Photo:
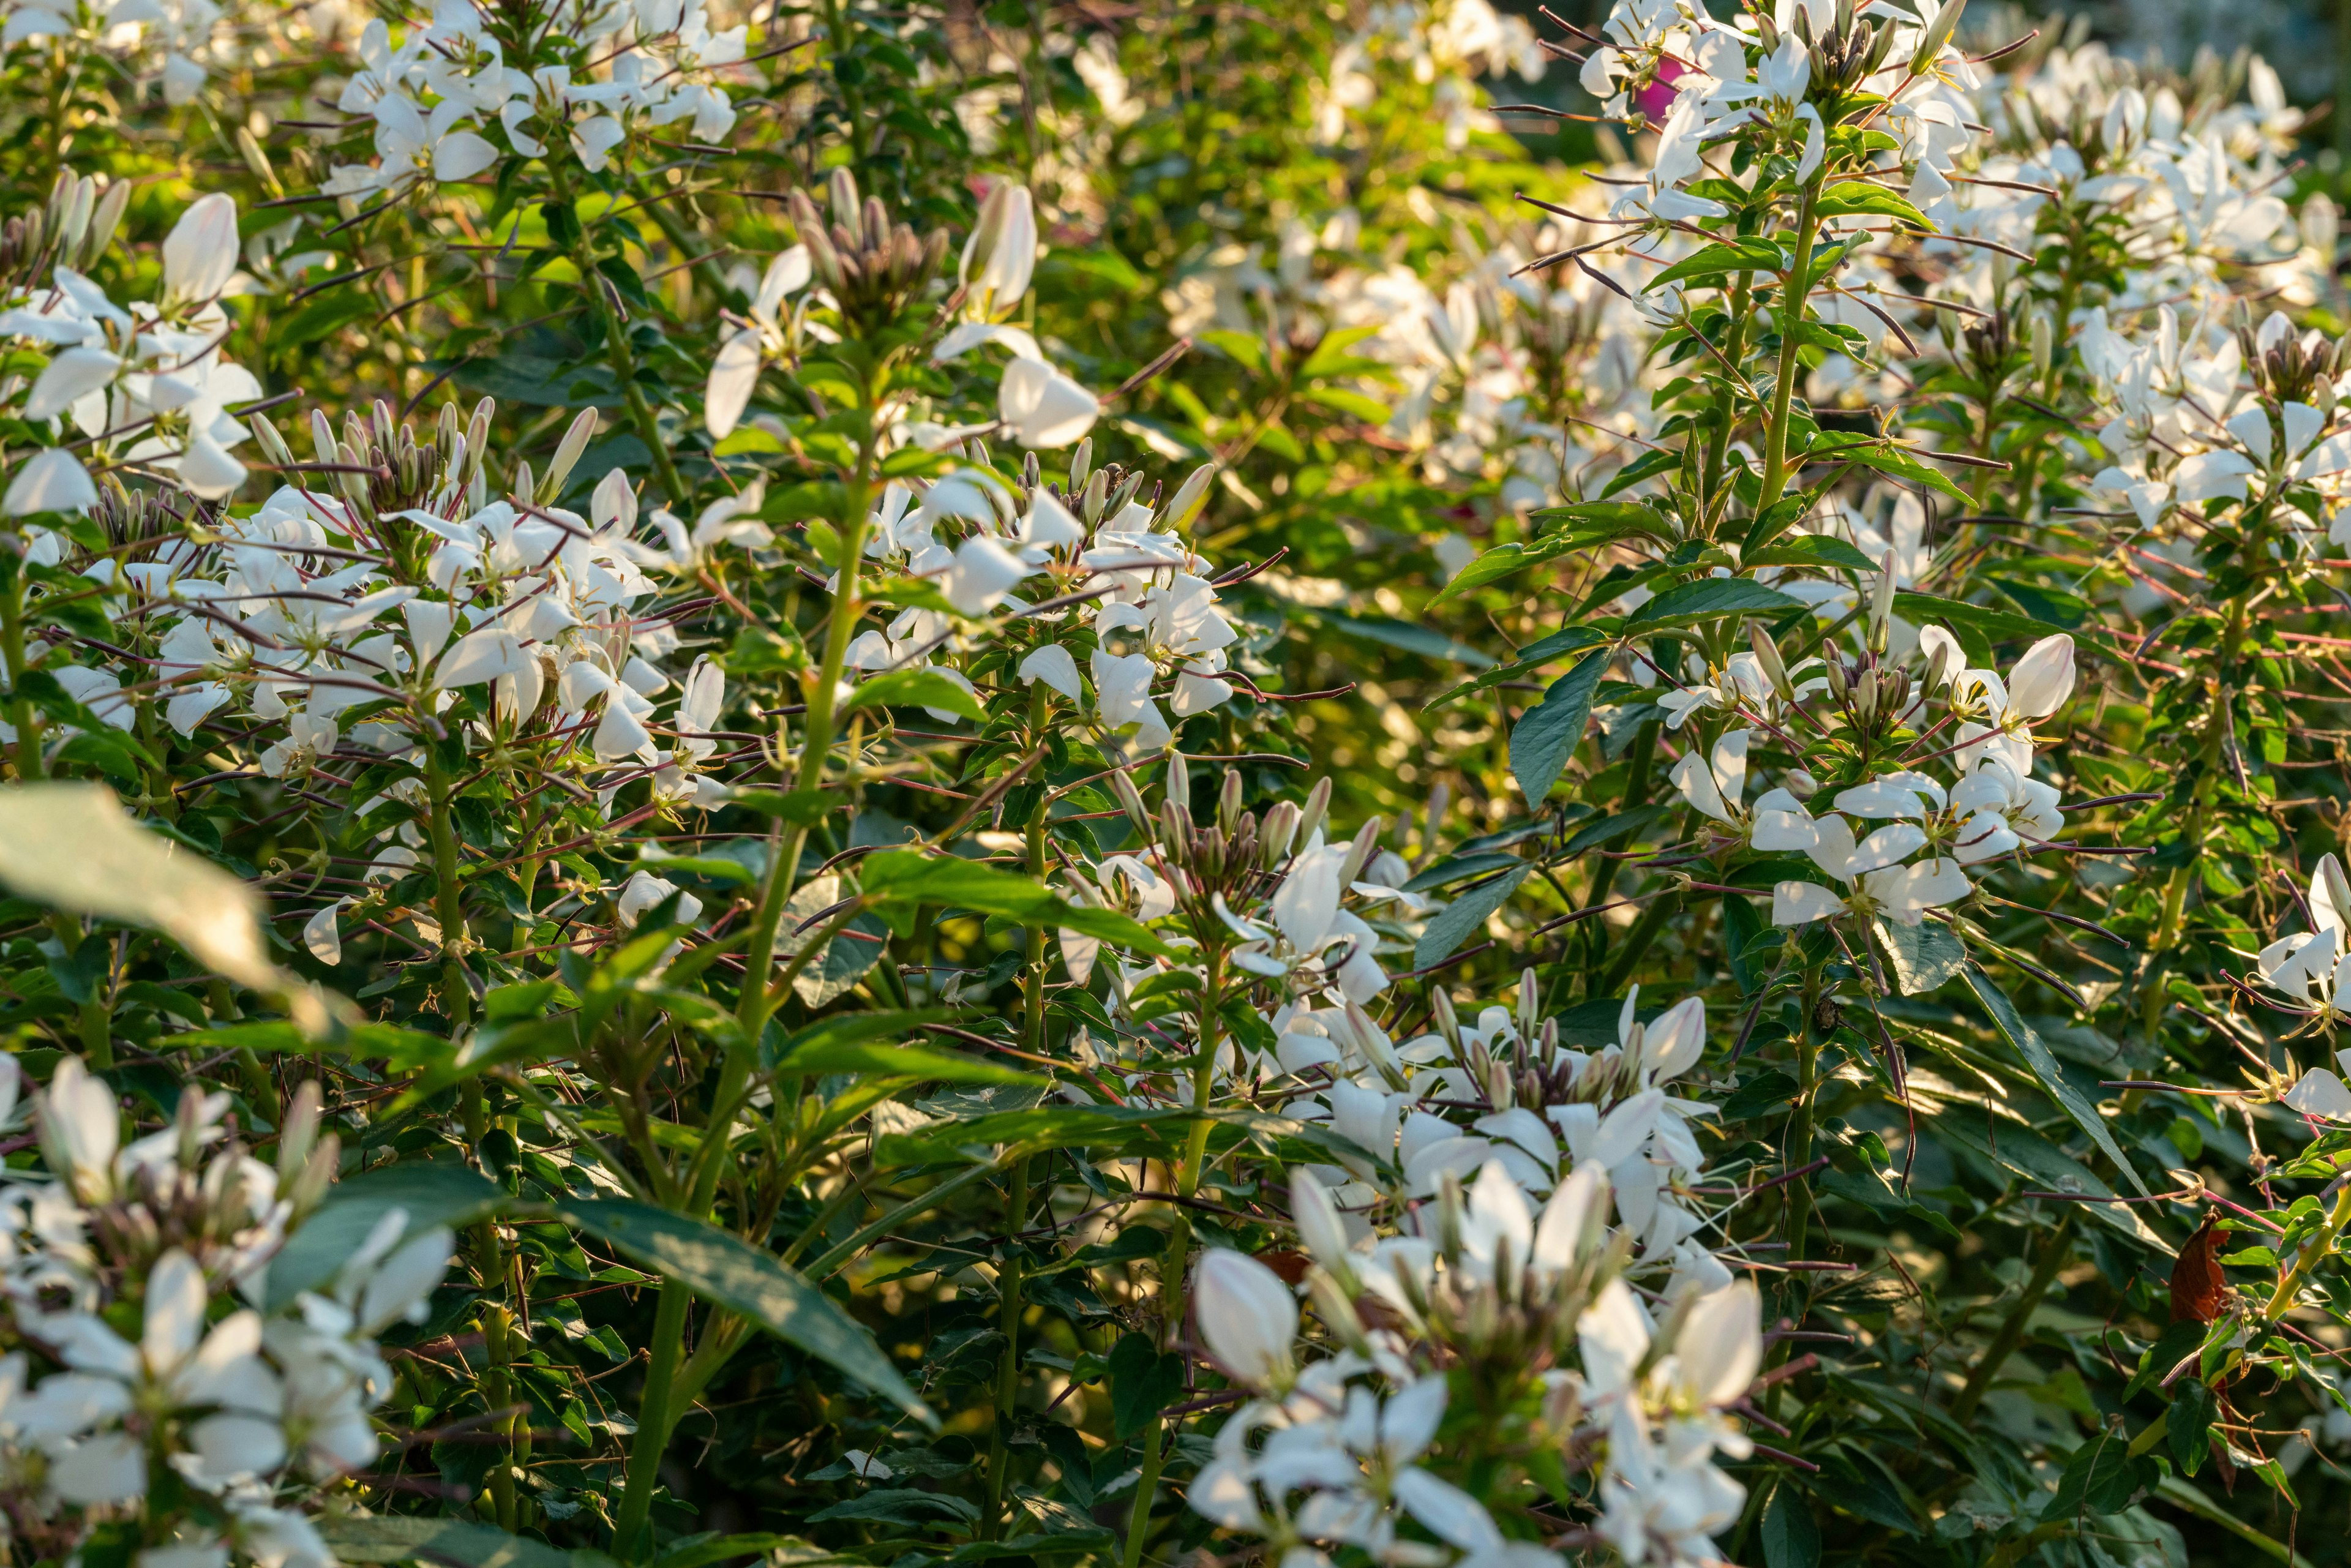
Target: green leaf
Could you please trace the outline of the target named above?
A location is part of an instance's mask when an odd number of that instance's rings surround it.
[[[839,1013],[783,1037],[776,1035],[771,1025],[769,1036],[761,1042],[762,1069],[771,1071],[779,1063],[801,1051],[900,1038],[928,1023],[944,1022],[957,1016],[958,1009],[948,1008]]]
[[[1512,728],[1509,744],[1509,759],[1514,778],[1531,808],[1540,809],[1584,734],[1594,695],[1609,664],[1609,653],[1604,650],[1590,654],[1550,686],[1540,704],[1522,714]]]
[[[1988,580],[2024,609],[2030,618],[2052,627],[2070,631],[2079,627],[2090,613],[2089,602],[2077,594],[1994,573]]]
[[[1928,920],[1912,926],[1879,919],[1872,924],[1880,943],[1892,959],[1900,992],[1909,996],[1930,994],[1963,968],[1967,956],[1964,941],[1948,925]]]
[[[1760,239],[1747,238],[1709,244],[1665,270],[1643,287],[1646,293],[1677,281],[1759,272],[1778,274],[1788,266],[1788,257],[1777,246]]]
[[[1176,951],[1136,921],[1117,913],[1069,904],[1027,878],[952,856],[933,857],[913,849],[884,851],[862,862],[859,873],[863,894],[871,907],[896,913],[910,922],[914,909],[922,904],[959,907],[1006,917],[1026,925],[1071,930],[1137,950],[1172,957]]]
[[[653,1559],[649,1568],[706,1568],[710,1564],[739,1557],[763,1557],[775,1568],[814,1568],[818,1563],[855,1562],[810,1542],[799,1536],[768,1533],[728,1534],[706,1532],[671,1541]]]
[[[2127,1440],[2117,1432],[2104,1431],[2085,1443],[2069,1458],[2056,1491],[2041,1514],[2043,1521],[2066,1520],[2084,1512],[2107,1514],[2122,1511],[2143,1486],[2151,1486],[2158,1478],[2154,1461],[2130,1458]]]
[[[1311,612],[1311,618],[1339,632],[1393,647],[1425,657],[1453,662],[1482,669],[1496,662],[1489,656],[1434,629],[1388,617],[1355,617],[1320,610]]]
[[[1915,624],[1944,623],[1963,635],[1972,629],[1988,646],[1991,642],[2013,639],[2038,640],[2051,634],[2051,626],[2001,610],[1902,590],[1896,594],[1894,612]]]
[[[1873,184],[1857,181],[1840,184],[1821,194],[1814,206],[1815,215],[1822,218],[1863,215],[1886,216],[1928,232],[1935,232],[1935,225],[1918,209],[1901,195]]]
[[[1489,916],[1506,903],[1534,869],[1531,864],[1522,864],[1520,868],[1471,889],[1430,919],[1414,948],[1414,967],[1425,970],[1451,954],[1469,935],[1481,928]]]
[[[377,1564],[416,1562],[465,1568],[609,1568],[613,1560],[602,1552],[586,1549],[569,1551],[471,1521],[400,1515],[368,1517],[329,1512],[317,1518],[320,1533],[338,1559],[347,1563]]]
[[[2167,1421],[2167,1435],[2172,1455],[2184,1472],[2193,1475],[2209,1450],[2209,1430],[2217,1415],[2217,1400],[2211,1388],[2197,1377],[2184,1375],[2176,1385]]]
[[[946,710],[977,722],[984,715],[972,694],[936,670],[909,668],[881,674],[862,682],[854,688],[841,712],[844,715],[866,707],[913,706]]]
[[[1181,1395],[1184,1382],[1184,1360],[1177,1354],[1158,1352],[1149,1335],[1131,1332],[1121,1338],[1107,1359],[1112,1399],[1113,1435],[1121,1440],[1132,1438]]]
[[[2158,1252],[2169,1254],[2159,1237],[2140,1219],[2136,1206],[2113,1201],[2116,1195],[2104,1180],[2029,1127],[2005,1121],[1988,1130],[1978,1109],[1961,1106],[1934,1118],[1930,1124],[1937,1138],[1964,1146],[1982,1157],[2018,1175],[2036,1189],[2076,1193],[2091,1200],[2079,1206],[2133,1240]]]
[[[702,1298],[743,1316],[893,1402],[934,1428],[939,1423],[866,1331],[819,1289],[771,1255],[704,1222],[626,1198],[563,1201],[557,1209],[560,1219],[603,1240],[637,1263],[684,1284]]]
[[[1823,535],[1799,535],[1782,538],[1761,549],[1742,553],[1742,565],[1751,568],[1770,565],[1837,568],[1875,575],[1881,567],[1848,541]]]
[[[1780,614],[1803,607],[1803,602],[1746,577],[1706,578],[1670,588],[1646,602],[1625,622],[1622,631],[1628,634],[1741,613]]]
[[[1970,985],[1997,1028],[2023,1058],[2047,1093],[2085,1131],[2142,1197],[2150,1196],[2136,1168],[2124,1155],[2095,1107],[2064,1078],[2053,1053],[2018,1012],[2011,999],[1980,970],[1970,966],[1964,971]]]
[[[1821,1554],[1821,1538],[1808,1501],[1793,1485],[1783,1479],[1774,1488],[1763,1514],[1761,1530],[1762,1548],[1767,1568],[1817,1568]]]
[[[730,795],[726,804],[779,819],[793,826],[812,827],[842,802],[822,789],[811,788],[787,793],[765,789],[741,789]]]
[[[914,1489],[885,1489],[867,1491],[805,1516],[810,1522],[862,1521],[921,1528],[942,1517],[967,1524],[977,1521],[980,1514],[977,1506],[952,1494],[925,1491]]]
[[[815,1044],[788,1052],[771,1070],[778,1077],[803,1077],[837,1073],[885,1075],[952,1082],[1050,1085],[1051,1080],[969,1056],[917,1046],[863,1041],[835,1041]]]
[[[515,1201],[505,1190],[467,1166],[444,1162],[409,1162],[382,1166],[353,1176],[331,1187],[326,1200],[297,1230],[269,1263],[266,1305],[273,1312],[290,1305],[300,1293],[323,1287],[392,1208],[405,1210],[409,1234],[436,1225],[456,1230],[507,1207]]]
[[[1589,546],[1570,533],[1562,532],[1528,543],[1507,543],[1484,551],[1467,564],[1428,602],[1429,609],[1503,580],[1531,567],[1589,549]]]
[[[1962,506],[1970,504],[1970,497],[1950,479],[1901,448],[1880,444],[1865,444],[1828,449],[1815,448],[1806,455],[1813,461],[1833,461],[1858,464],[1913,484],[1930,487]]]

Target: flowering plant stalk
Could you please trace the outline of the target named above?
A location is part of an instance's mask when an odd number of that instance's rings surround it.
[[[2349,1441],[2351,1129],[2339,627],[2351,443],[2335,204],[2292,159],[2304,124],[2265,64],[2168,70],[1936,0],[1619,0],[1586,27],[1457,0],[1371,7],[861,9],[692,0],[464,0],[358,5],[18,1],[0,27],[0,1537],[12,1562],[67,1568],[626,1564],[1269,1562],[1289,1568],[2199,1561],[2231,1550],[2325,1563]]]

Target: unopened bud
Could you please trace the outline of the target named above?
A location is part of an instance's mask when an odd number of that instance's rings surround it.
[[[110,246],[126,209],[131,192],[131,181],[120,180],[110,185],[98,201],[83,240],[81,254],[84,271],[95,263]]]
[[[2054,345],[2054,326],[2053,319],[2046,310],[2034,312],[2030,328],[2030,350],[2035,374],[2045,379],[2053,364]]]
[[[1748,623],[1751,645],[1761,668],[1772,689],[1782,701],[1793,702],[1794,692],[1783,660],[1773,640],[1761,622],[1750,620]]]
[[[1301,848],[1308,847],[1322,825],[1332,794],[1332,782],[1327,776],[1317,780],[1311,789],[1301,811],[1301,821],[1297,831]]]
[[[247,422],[268,461],[282,468],[291,466],[295,462],[294,455],[272,424],[258,413],[248,416]]]
[[[559,444],[541,486],[541,500],[551,503],[560,492],[564,484],[586,450],[598,427],[600,416],[595,407],[583,408],[571,423]]]
[[[300,1084],[288,1106],[280,1127],[277,1164],[281,1176],[291,1175],[306,1164],[316,1143],[320,1123],[322,1094],[316,1079]]]
[[[1237,829],[1242,813],[1244,803],[1242,781],[1238,770],[1228,768],[1225,772],[1218,800],[1218,822],[1221,829],[1229,834]]]
[[[1373,1347],[1364,1325],[1345,1291],[1329,1271],[1318,1266],[1310,1269],[1308,1279],[1309,1293],[1316,1313],[1332,1336],[1350,1348],[1367,1354]]]
[[[1806,769],[1793,768],[1782,775],[1782,785],[1801,802],[1808,800],[1817,793],[1820,787],[1818,780]]]
[[[1530,966],[1522,969],[1517,996],[1517,1022],[1519,1038],[1522,1042],[1531,1040],[1534,1031],[1539,1009],[1540,988],[1536,970]]]
[[[1384,826],[1382,819],[1374,814],[1364,823],[1351,844],[1339,881],[1343,890],[1358,879],[1364,868],[1377,851],[1379,835]]]
[[[1164,780],[1164,788],[1166,800],[1188,807],[1191,791],[1187,763],[1180,752],[1171,748],[1166,755],[1166,768]]]
[[[1434,1021],[1438,1032],[1455,1051],[1458,1059],[1460,1043],[1460,1033],[1458,1015],[1450,998],[1441,986],[1432,986],[1430,998]]]
[[[1265,812],[1260,830],[1261,862],[1265,869],[1271,870],[1280,865],[1287,857],[1301,818],[1300,809],[1289,801],[1278,801]]]
[[[1175,533],[1188,526],[1203,507],[1208,487],[1216,470],[1214,463],[1196,467],[1186,479],[1155,522],[1155,529]]]
[[[1089,436],[1080,442],[1072,456],[1065,494],[1074,496],[1082,492],[1092,470],[1092,438]]]
[[[1090,527],[1099,523],[1106,507],[1109,490],[1109,470],[1102,469],[1093,472],[1081,495],[1080,509],[1085,522]]]
[[[1126,770],[1122,768],[1110,774],[1113,789],[1131,822],[1144,843],[1156,841],[1155,825],[1139,791]]]
[[[1886,652],[1890,635],[1890,623],[1896,591],[1895,553],[1890,547],[1885,554],[1872,602],[1869,618],[1868,644],[1872,653],[1882,655]]]

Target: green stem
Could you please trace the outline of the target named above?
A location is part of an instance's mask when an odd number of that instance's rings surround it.
[[[0,593],[0,657],[4,657],[9,684],[11,719],[16,733],[14,758],[18,782],[35,781],[45,777],[45,767],[33,705],[24,692],[24,678],[28,667],[24,621],[25,562],[20,559],[8,564],[5,593]]]
[[[1193,1107],[1205,1110],[1211,1102],[1221,1017],[1225,954],[1220,946],[1208,950],[1204,983],[1199,1049],[1193,1061]],[[1187,1211],[1177,1207],[1160,1270],[1163,1344],[1182,1332],[1186,1312],[1186,1273],[1188,1267],[1191,1228]],[[1165,1454],[1165,1424],[1155,1416],[1145,1427],[1144,1460],[1122,1558],[1123,1568],[1138,1568]],[[1194,1196],[1202,1170],[1211,1124],[1204,1120],[1194,1123],[1177,1176],[1177,1193],[1186,1198]]]
[[[455,837],[452,821],[451,779],[439,754],[439,744],[428,739],[423,748],[428,802],[428,827],[436,880],[436,915],[441,926],[444,1003],[454,1033],[466,1029],[471,1019],[471,988],[462,957],[465,929]]]
[[[1967,1378],[1964,1386],[1950,1406],[1951,1419],[1963,1425],[1974,1413],[1999,1370],[2022,1342],[2031,1317],[2068,1257],[2075,1216],[2069,1210],[2050,1235],[2022,1294]]]
[[[994,1539],[1000,1529],[1003,1500],[1008,1490],[1008,1441],[1019,1395],[1025,1255],[1019,1237],[1027,1224],[1032,1160],[1024,1158],[1013,1169],[1006,1207],[1006,1236],[1001,1275],[999,1324],[1005,1342],[999,1370],[988,1460],[987,1506],[981,1522],[984,1538]],[[1044,930],[1033,925],[1027,931],[1026,967],[1023,977],[1024,1046],[1032,1055],[1042,1054],[1045,1032],[1043,1009],[1047,960]],[[1026,827],[1029,875],[1041,883],[1049,869],[1046,832],[1050,799],[1041,789]],[[1050,715],[1050,688],[1040,681],[1030,686],[1029,744],[1041,744]]]
[[[596,265],[593,246],[580,223],[579,239],[571,249],[571,259],[581,276],[581,286],[589,294],[602,327],[607,362],[622,390],[640,440],[645,444],[670,506],[683,508],[691,494],[681,478],[668,447],[660,434],[657,418],[636,378],[637,367],[626,321],[622,318],[610,284]],[[549,160],[547,165],[554,194],[579,220],[569,179],[559,160]]]
[[[1817,229],[1816,208],[1818,184],[1807,185],[1801,200],[1791,269],[1783,284],[1780,312],[1782,339],[1764,452],[1764,466],[1757,507],[1759,513],[1780,499],[1789,476],[1786,458],[1793,382],[1800,366],[1801,330],[1811,285],[1811,251]]]
[[[507,1283],[507,1258],[495,1218],[486,1217],[473,1228],[475,1260],[484,1291],[480,1319],[485,1339],[486,1363],[482,1377],[483,1396],[489,1410],[503,1410],[513,1402],[511,1320],[506,1304],[498,1299]],[[516,1416],[499,1416],[494,1430],[503,1441],[493,1454],[487,1480],[497,1524],[509,1531],[517,1527],[512,1445]],[[478,1161],[490,1129],[486,1096],[478,1074],[467,1081],[463,1097],[467,1136]]]
[[[649,1521],[652,1495],[672,1427],[672,1406],[680,1353],[684,1337],[690,1293],[685,1286],[674,1280],[664,1281],[659,1296],[645,1388],[640,1403],[639,1424],[626,1465],[623,1490],[616,1519],[613,1539],[614,1552],[625,1562],[643,1560],[640,1540]]]
[[[1818,1042],[1814,1022],[1821,996],[1821,972],[1815,968],[1807,972],[1802,998],[1803,1014],[1802,1033],[1799,1045],[1800,1091],[1790,1124],[1788,1151],[1783,1169],[1799,1171],[1811,1163],[1813,1136],[1813,1103],[1818,1087]],[[1803,1260],[1812,1204],[1802,1178],[1784,1183],[1787,1220],[1787,1261]]]

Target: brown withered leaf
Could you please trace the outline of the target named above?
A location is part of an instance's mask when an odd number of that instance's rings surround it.
[[[1304,1280],[1311,1260],[1304,1252],[1290,1249],[1270,1249],[1255,1254],[1256,1258],[1286,1283],[1294,1287]]]
[[[2218,1231],[2209,1213],[2203,1224],[2179,1253],[2170,1278],[2170,1308],[2172,1321],[2210,1323],[2220,1314],[2228,1292],[2227,1281],[2217,1257]]]

